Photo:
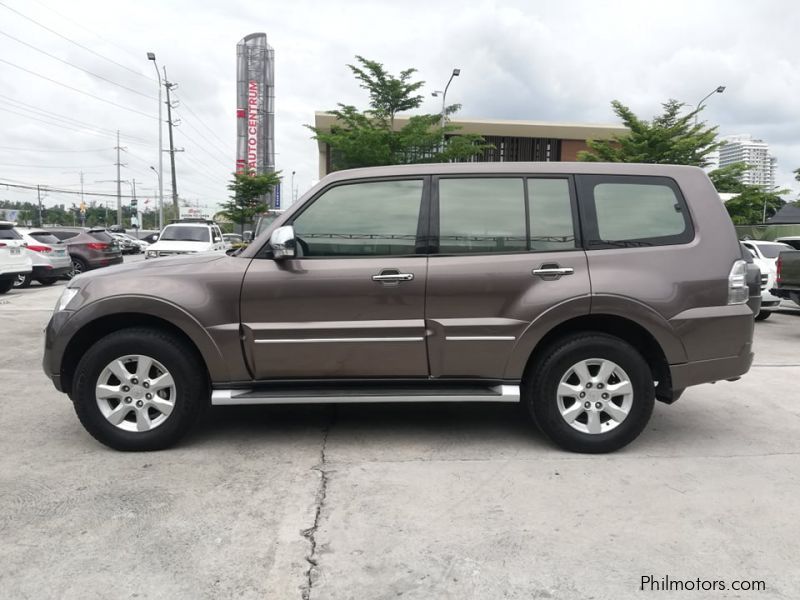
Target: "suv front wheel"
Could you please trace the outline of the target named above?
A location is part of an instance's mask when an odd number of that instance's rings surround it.
[[[132,451],[159,450],[173,445],[184,435],[208,402],[207,378],[203,372],[198,372],[202,367],[194,352],[180,339],[170,334],[147,328],[132,328],[111,333],[94,344],[85,354],[78,365],[74,380],[73,397],[76,413],[87,431],[100,442],[117,450]]]
[[[549,349],[546,359],[534,368],[529,381],[525,386],[525,400],[532,416],[545,435],[561,447],[570,451],[588,453],[602,453],[614,451],[633,441],[644,429],[652,413],[655,393],[651,370],[642,356],[633,346],[618,338],[600,333],[589,333],[570,336],[562,339]]]

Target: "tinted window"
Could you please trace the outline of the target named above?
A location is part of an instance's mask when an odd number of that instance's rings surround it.
[[[587,213],[586,235],[588,247],[622,247],[640,245],[658,245],[684,243],[694,238],[687,208],[674,181],[662,177],[615,176],[578,176],[582,204]]]
[[[61,240],[67,240],[78,235],[80,232],[70,231],[53,231],[52,234],[56,237]]]
[[[2,228],[0,231],[0,239],[5,239],[12,240],[21,239],[21,237],[15,230],[8,228],[9,229]]]
[[[209,242],[209,228],[204,226],[167,226],[159,237],[159,241],[184,241]]]
[[[87,233],[99,241],[110,243],[117,240],[115,237],[109,234],[104,231],[91,231]]]
[[[415,253],[416,237],[423,186],[423,180],[368,182],[337,186],[327,191],[315,201],[293,221],[302,256],[364,256],[409,255]]]
[[[778,257],[781,252],[786,251],[793,250],[792,247],[785,244],[760,244],[757,246],[761,253],[764,257],[773,259]]]
[[[572,210],[569,189],[569,183],[567,179],[528,179],[529,210],[531,250],[536,251],[570,249],[575,248],[575,240]]]
[[[523,251],[527,250],[525,205],[523,180],[514,178],[476,178],[448,179],[439,180],[439,253],[478,253]]]
[[[41,232],[33,232],[29,235],[37,241],[46,244],[57,244],[61,241],[55,236],[49,233]]]

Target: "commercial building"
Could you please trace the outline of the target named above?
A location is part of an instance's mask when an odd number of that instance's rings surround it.
[[[745,184],[758,186],[765,190],[771,190],[775,188],[776,165],[776,158],[770,154],[768,144],[761,140],[753,139],[751,135],[743,134],[722,137],[723,145],[719,150],[719,160],[718,164],[719,168],[742,162],[752,167],[742,174],[740,181]]]
[[[575,161],[579,151],[588,149],[586,141],[590,139],[611,139],[628,133],[628,128],[619,125],[576,124],[486,119],[451,119],[448,123],[460,128],[455,134],[478,134],[495,147],[485,151],[474,159],[478,162],[548,161]],[[327,144],[319,142],[319,175],[321,179],[332,170],[331,152]],[[328,112],[315,112],[315,125],[318,129],[329,130],[335,121],[335,117]],[[395,120],[395,128],[400,130],[408,121],[408,117],[398,116]]]

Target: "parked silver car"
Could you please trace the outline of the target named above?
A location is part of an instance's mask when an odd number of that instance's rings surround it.
[[[23,249],[28,255],[32,264],[32,272],[25,274],[19,274],[14,283],[15,288],[27,288],[34,279],[43,285],[52,285],[60,278],[69,274],[72,269],[72,262],[66,247],[60,240],[45,230],[36,228],[27,228],[17,227],[15,229],[26,245]]]

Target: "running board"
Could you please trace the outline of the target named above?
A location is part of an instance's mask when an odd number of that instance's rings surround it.
[[[411,386],[405,387],[328,387],[314,388],[310,387],[273,389],[213,389],[211,401],[212,405],[309,404],[334,403],[447,402],[518,402],[520,398],[519,385],[495,385],[494,386],[450,387]]]

